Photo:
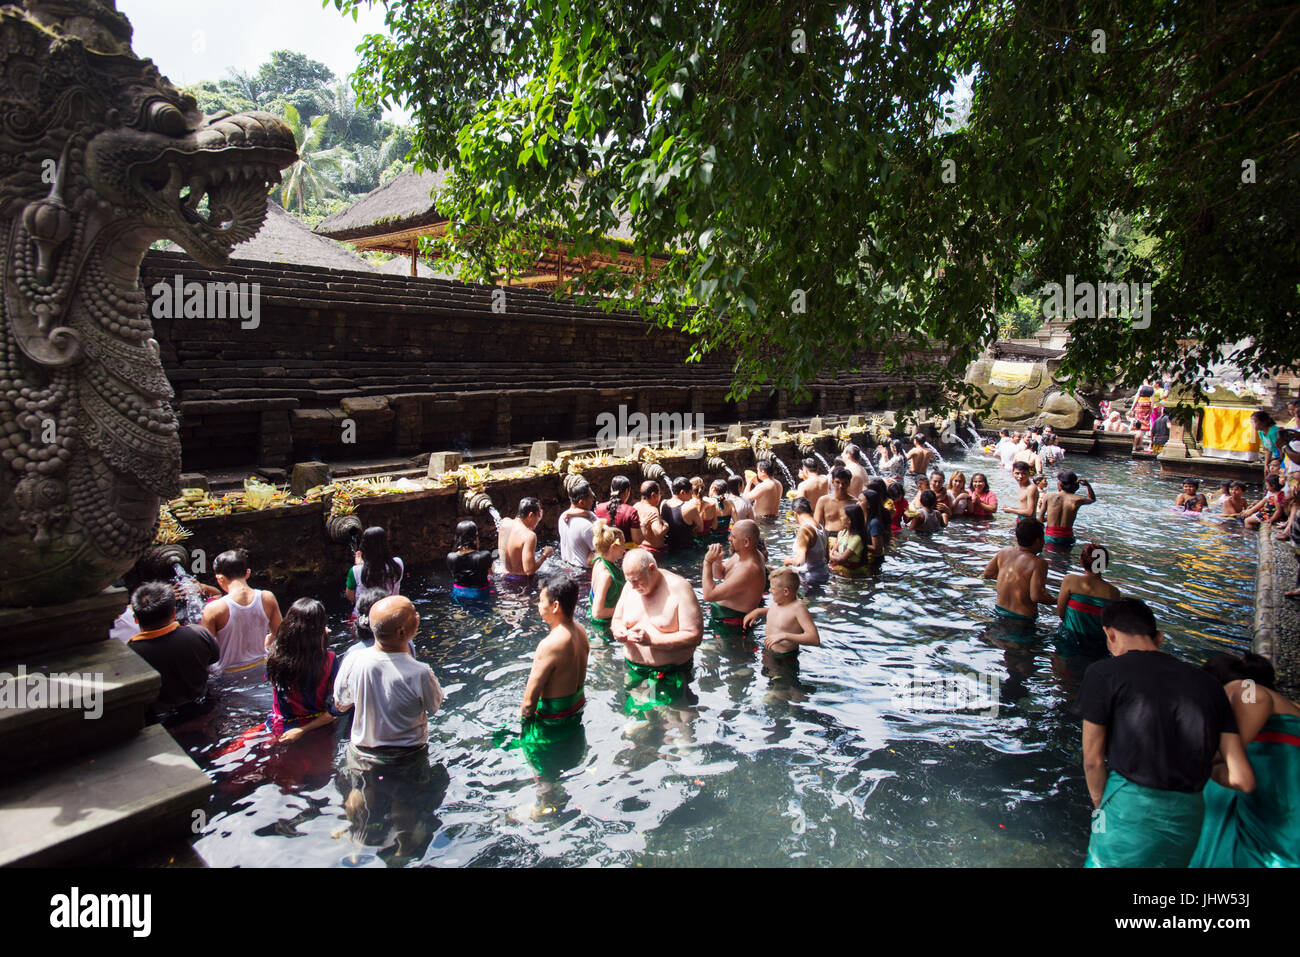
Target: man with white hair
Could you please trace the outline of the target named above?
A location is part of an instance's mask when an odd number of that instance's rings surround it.
[[[702,641],[703,625],[701,608],[690,583],[680,576],[658,568],[654,556],[639,547],[628,552],[622,564],[627,586],[623,588],[611,622],[612,635],[625,647],[626,689],[630,690],[648,681],[653,703],[668,703],[681,697],[691,677],[694,650]]]

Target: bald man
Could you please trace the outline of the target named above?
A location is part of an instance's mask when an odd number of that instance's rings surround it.
[[[743,520],[732,526],[729,539],[733,554],[724,560],[723,547],[719,544],[711,545],[704,558],[702,573],[703,595],[705,600],[710,602],[711,617],[716,629],[734,632],[741,630],[746,613],[763,606],[763,594],[766,589],[766,570],[761,551],[761,535],[757,524],[751,520]]]
[[[419,626],[419,615],[409,599],[401,595],[384,598],[370,608],[369,618],[376,642],[369,648],[358,648],[344,658],[334,685],[334,701],[339,712],[354,709],[350,741],[345,754],[345,770],[352,788],[345,802],[345,812],[355,828],[363,829],[383,794],[392,798],[392,820],[396,826],[400,854],[413,846],[415,823],[412,810],[419,788],[430,781],[430,768],[427,754],[428,720],[442,704],[444,694],[430,666],[418,661],[408,652]]]
[[[658,568],[654,556],[644,549],[633,549],[624,557],[623,568],[627,586],[623,588],[611,622],[612,635],[625,646],[626,689],[631,690],[647,680],[655,703],[668,703],[682,696],[690,679],[694,650],[702,642],[703,628],[701,608],[690,583],[680,576]]]

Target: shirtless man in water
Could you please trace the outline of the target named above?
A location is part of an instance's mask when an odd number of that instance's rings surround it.
[[[1031,473],[1030,466],[1023,462],[1016,462],[1013,468],[1013,475],[1019,487],[1018,497],[1015,504],[1004,506],[1004,511],[1018,516],[1017,522],[1034,517],[1037,511],[1039,492],[1038,488],[1030,479]]]
[[[572,619],[578,596],[578,587],[573,579],[565,575],[557,575],[548,580],[543,580],[538,597],[538,612],[550,630],[537,647],[521,705],[521,717],[526,721],[566,718],[571,714],[560,715],[558,709],[545,706],[582,692],[585,682],[590,645],[586,631]],[[570,712],[577,715],[583,708],[579,702]],[[543,706],[539,714],[539,703]]]
[[[498,545],[501,561],[507,577],[518,580],[529,578],[535,574],[540,564],[554,553],[554,548],[550,545],[538,552],[535,529],[542,517],[542,509],[537,497],[524,497],[520,502],[514,519],[507,518],[502,521],[498,536]]]
[[[658,482],[646,479],[640,487],[640,498],[635,505],[643,538],[640,546],[657,555],[664,552],[668,526],[662,516],[660,508],[661,500],[661,491]]]
[[[840,460],[852,476],[849,491],[850,496],[856,499],[860,494],[869,476],[866,469],[862,466],[860,458],[861,454],[858,445],[850,444],[841,453]]]
[[[745,490],[744,497],[753,504],[754,519],[775,519],[778,511],[782,490],[782,484],[771,475],[771,459],[759,459],[756,468],[757,473],[749,489]]]
[[[1055,606],[1057,598],[1046,592],[1047,563],[1040,555],[1043,548],[1043,527],[1035,518],[1025,518],[1016,527],[1017,545],[1004,547],[990,561],[983,574],[984,579],[997,579],[997,603],[994,609],[998,617],[1013,623],[1030,624],[1036,620],[1038,602]]]
[[[710,545],[703,562],[702,575],[703,598],[711,603],[711,615],[715,625],[723,625],[736,629],[740,628],[747,613],[763,605],[763,595],[766,588],[766,572],[759,546],[761,538],[757,524],[751,520],[742,520],[732,527],[729,539],[733,554],[724,560],[723,547],[719,544]]]
[[[816,458],[805,458],[802,463],[800,474],[801,481],[797,490],[797,497],[805,497],[814,508],[821,497],[829,493],[829,480],[827,476],[821,473],[821,466]]]
[[[1078,508],[1096,501],[1095,491],[1087,480],[1077,477],[1073,471],[1063,471],[1058,474],[1058,491],[1048,493],[1040,499],[1037,508],[1037,519],[1045,524],[1045,543],[1052,546],[1067,549],[1074,543],[1073,526]],[[1087,489],[1087,497],[1075,493],[1081,484]]]
[[[814,511],[814,522],[825,529],[828,534],[835,534],[847,527],[848,523],[844,513],[844,506],[855,503],[855,499],[849,493],[852,478],[848,470],[844,468],[835,468],[831,478],[832,492],[818,501]]]
[[[611,622],[612,635],[625,646],[626,688],[630,689],[647,680],[652,682],[657,699],[666,701],[679,697],[690,677],[694,651],[703,639],[702,612],[691,584],[679,575],[658,568],[653,555],[641,548],[628,551],[622,564],[627,586],[623,588]]]
[[[907,456],[909,473],[916,475],[926,475],[933,455],[926,446],[923,435],[919,432],[913,436],[913,448],[908,451]]]

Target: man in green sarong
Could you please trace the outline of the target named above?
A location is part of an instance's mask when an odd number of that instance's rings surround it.
[[[1039,603],[1055,604],[1056,599],[1046,591],[1047,563],[1041,556],[1044,544],[1043,527],[1035,518],[1022,518],[1015,528],[1016,545],[1004,547],[990,560],[983,574],[984,579],[996,579],[997,599],[994,610],[1000,624],[1010,633],[1031,635],[1037,619],[1037,607]]]
[[[1086,867],[1187,867],[1196,849],[1204,813],[1203,788],[1210,778],[1236,791],[1251,792],[1256,781],[1244,751],[1233,713],[1219,683],[1205,672],[1159,651],[1162,638],[1151,610],[1137,598],[1117,598],[1102,610],[1101,622],[1112,658],[1096,662],[1086,670],[1075,711],[1083,718],[1082,741],[1085,773],[1094,811]],[[1216,752],[1222,755],[1224,764],[1215,765]]]
[[[766,571],[760,550],[761,534],[754,520],[741,520],[732,527],[729,538],[733,554],[724,560],[723,549],[718,543],[709,547],[704,559],[702,571],[703,596],[710,604],[710,614],[715,630],[731,635],[739,635],[744,628],[743,621],[747,613],[763,606],[763,596],[766,586]]]
[[[690,583],[680,576],[658,568],[653,556],[644,549],[634,549],[624,557],[623,568],[626,581],[613,617],[611,629],[616,640],[624,644],[626,670],[625,688],[630,692],[644,683],[648,685],[651,700],[645,706],[628,696],[627,711],[632,712],[678,700],[685,692],[690,679],[694,650],[702,642],[703,628],[701,608]]]
[[[544,775],[553,775],[575,765],[580,758],[584,741],[582,712],[585,705],[585,680],[590,647],[585,630],[572,619],[578,598],[578,585],[569,575],[557,574],[546,580],[539,589],[538,611],[550,630],[537,647],[521,705],[522,731],[516,736],[504,730],[496,732],[496,744],[511,748],[520,748],[536,770]]]

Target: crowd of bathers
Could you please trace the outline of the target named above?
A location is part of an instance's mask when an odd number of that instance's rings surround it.
[[[991,518],[1000,508],[984,473],[943,475],[934,450],[918,435],[906,453],[898,440],[877,447],[878,474],[857,446],[849,444],[833,464],[812,456],[800,462],[798,487],[786,491],[765,457],[752,473],[723,480],[670,479],[668,499],[658,481],[644,481],[634,501],[630,479],[615,475],[604,500],[581,478],[566,484],[570,506],[558,516],[559,562],[549,574],[537,575],[554,550],[537,542],[543,506],[528,496],[500,524],[496,551],[481,548],[477,523],[462,520],[447,562],[457,603],[490,603],[500,587],[534,593],[546,633],[535,650],[516,725],[499,729],[495,743],[519,750],[544,779],[574,765],[581,757],[588,659],[592,646],[622,646],[628,713],[675,705],[688,693],[695,653],[709,629],[715,636],[742,638],[763,624],[762,650],[775,662],[822,643],[816,622],[799,595],[836,577],[855,580],[879,568],[895,535],[939,533],[953,518]],[[407,570],[380,527],[365,530],[343,584],[357,641],[341,656],[329,649],[325,607],[313,598],[300,598],[282,615],[273,593],[249,587],[249,556],[238,548],[218,555],[200,621],[178,622],[176,589],[164,581],[141,584],[116,628],[163,676],[155,717],[172,724],[203,703],[212,674],[269,682],[273,712],[234,745],[283,747],[348,715],[351,721],[343,768],[351,785],[345,805],[350,821],[364,821],[386,792],[395,825],[409,817],[412,791],[428,782],[428,721],[444,700],[437,677],[413,652],[421,615],[400,589]],[[1166,656],[1143,658],[1161,642],[1149,609],[1106,582],[1107,549],[1089,542],[1054,596],[1046,591],[1045,547],[1070,551],[1078,509],[1097,500],[1090,483],[1067,470],[1057,473],[1055,490],[1043,491],[1035,480],[1043,447],[1060,449],[1051,433],[1003,434],[993,453],[1010,468],[1019,488],[1017,500],[1001,509],[1017,516],[1014,541],[990,560],[983,577],[997,581],[996,617],[1011,633],[1036,621],[1038,604],[1053,606],[1061,619],[1060,636],[1090,661],[1080,696],[1086,773],[1094,801],[1130,839],[1145,827],[1125,802],[1133,796],[1184,815],[1176,849],[1143,839],[1175,856],[1188,850],[1191,813],[1168,802],[1194,779],[1208,795],[1215,754],[1224,762],[1212,775],[1224,788],[1246,794],[1254,790],[1244,747],[1260,745],[1259,735],[1239,736],[1228,704],[1235,681],[1273,682],[1258,661],[1220,663],[1230,695],[1208,696],[1203,673]],[[1162,716],[1176,694],[1199,695],[1208,750],[1149,755],[1136,742],[1131,706]],[[784,493],[797,529],[789,556],[770,557],[761,528],[775,521]],[[662,566],[664,557],[693,555],[699,560],[701,604],[692,581]],[[1125,854],[1094,833],[1089,863],[1131,863]],[[1271,717],[1284,726],[1294,704],[1270,690]],[[589,588],[585,623],[578,614],[581,583]],[[1213,819],[1222,830],[1227,811]]]

